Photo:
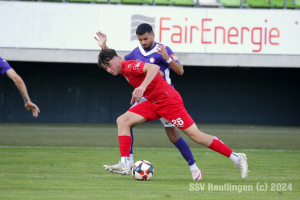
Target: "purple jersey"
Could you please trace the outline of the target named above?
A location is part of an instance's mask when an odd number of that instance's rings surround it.
[[[155,43],[153,47],[148,51],[144,50],[141,45],[136,48],[129,54],[124,57],[126,61],[129,60],[137,60],[152,64],[155,64],[159,66],[161,71],[165,72],[164,73],[164,77],[163,77],[167,82],[168,83],[173,86],[171,82],[170,75],[170,66],[167,62],[160,54],[156,53],[157,51],[157,45],[163,45],[159,43]],[[169,55],[175,62],[179,62],[172,51],[167,45],[166,47],[165,47]]]
[[[6,76],[5,72],[10,69],[12,69],[10,65],[9,65],[7,61],[0,57],[0,73],[4,76]]]

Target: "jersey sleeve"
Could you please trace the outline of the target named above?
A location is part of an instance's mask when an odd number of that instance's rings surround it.
[[[166,45],[166,49],[169,55],[175,62],[179,62],[179,61],[176,57],[171,49],[167,46]]]
[[[131,73],[135,75],[144,74],[143,70],[145,63],[140,61],[134,61],[133,63],[132,61],[132,66]]]
[[[12,69],[8,62],[6,60],[0,59],[0,73],[4,76],[6,76],[5,72],[10,69]]]
[[[129,54],[124,56],[124,58],[126,61],[131,60],[135,60],[133,54],[133,52],[129,53]]]
[[[131,61],[125,61],[125,65],[124,70],[127,75],[132,75],[136,76],[134,75],[144,74],[143,69],[145,63],[141,61],[129,60]]]

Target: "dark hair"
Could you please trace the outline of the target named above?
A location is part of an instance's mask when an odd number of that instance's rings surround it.
[[[146,33],[152,34],[153,32],[152,26],[150,24],[144,23],[142,24],[141,24],[137,27],[136,32],[137,35],[142,35]]]
[[[113,58],[117,56],[117,54],[115,50],[113,49],[102,48],[98,56],[98,66],[103,68],[103,66],[105,66],[109,65],[109,61],[113,59]]]

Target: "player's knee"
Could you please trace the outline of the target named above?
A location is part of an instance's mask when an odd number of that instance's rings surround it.
[[[175,143],[179,140],[180,136],[169,135],[169,140],[173,143]]]
[[[117,125],[119,124],[121,119],[120,120],[120,116],[119,116],[116,121]]]
[[[180,136],[178,130],[178,128],[176,127],[169,127],[165,128],[170,141],[173,143],[175,143],[179,140]]]
[[[116,120],[118,126],[132,126],[132,121],[130,117],[128,115],[124,114],[122,115],[117,118],[117,122]]]
[[[125,115],[122,115],[118,117],[116,121],[118,126],[122,125],[126,125],[126,120],[127,122],[126,117],[123,116]]]

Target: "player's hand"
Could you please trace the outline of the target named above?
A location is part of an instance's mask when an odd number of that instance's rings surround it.
[[[39,108],[33,103],[30,101],[29,101],[25,103],[25,107],[28,111],[29,110],[31,109],[34,117],[37,117],[40,112]]]
[[[163,78],[164,76],[164,72],[160,70],[159,69],[159,73]]]
[[[158,44],[157,49],[159,51],[155,52],[159,54],[163,56],[162,57],[166,60],[170,59],[169,58],[169,55],[165,47],[166,46],[160,45],[159,46]]]
[[[132,94],[132,98],[130,104],[132,105],[134,103],[139,101],[142,97],[146,88],[142,86],[140,86],[134,90]]]
[[[98,43],[99,47],[104,48],[108,47],[106,45],[107,37],[106,39],[106,34],[101,33],[103,32],[98,31],[97,33],[96,31],[96,35],[98,36],[94,37],[95,39]]]

